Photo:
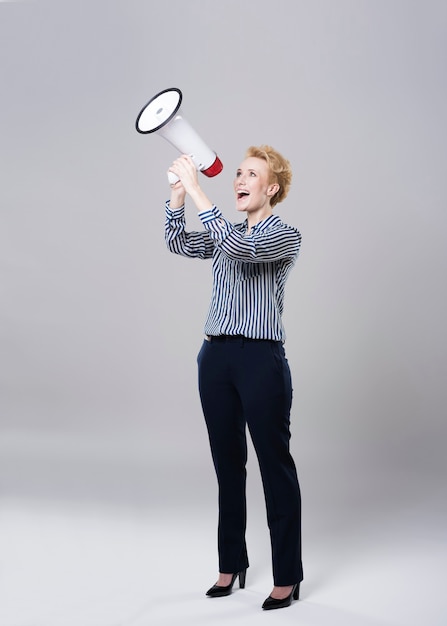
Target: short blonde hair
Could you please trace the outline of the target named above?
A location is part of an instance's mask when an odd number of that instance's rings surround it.
[[[254,157],[262,159],[267,162],[270,172],[270,182],[279,184],[279,190],[272,197],[270,203],[272,207],[285,199],[289,191],[292,179],[292,172],[290,162],[278,152],[268,145],[262,145],[258,147],[250,146],[246,152],[246,158],[250,157]]]

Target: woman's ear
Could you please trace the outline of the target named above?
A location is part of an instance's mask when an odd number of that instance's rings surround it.
[[[278,183],[274,183],[269,185],[267,190],[267,194],[269,197],[273,197],[279,190],[280,189],[280,185]]]

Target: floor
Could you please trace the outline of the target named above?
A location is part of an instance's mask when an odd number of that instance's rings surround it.
[[[398,626],[444,626],[447,622],[447,602],[444,586],[446,546],[441,533],[409,527],[406,519],[395,519],[395,529],[375,528],[375,538],[354,536],[320,542],[310,530],[305,554],[305,577],[300,600],[289,608],[266,613],[259,608],[271,589],[267,535],[262,524],[252,523],[248,535],[249,551],[253,554],[245,591],[236,588],[230,597],[215,599],[206,598],[204,592],[215,581],[214,514],[205,509],[133,507],[104,504],[5,498],[2,502],[0,521],[1,586],[0,626],[155,626],[185,624],[241,625],[298,623],[303,626]]]
[[[70,437],[71,446],[56,439],[51,444],[4,437],[0,449],[2,493],[0,500],[0,626],[174,626],[179,624],[249,626],[261,624],[299,624],[305,626],[445,626],[447,622],[447,595],[443,586],[447,559],[447,505],[443,477],[391,473],[389,466],[371,473],[371,482],[337,468],[317,472],[309,457],[302,462],[304,580],[299,600],[286,609],[264,612],[260,606],[272,589],[269,545],[261,483],[253,456],[249,456],[247,541],[250,560],[246,588],[224,598],[210,599],[204,593],[216,581],[216,488],[208,457],[186,462],[180,446],[175,462],[154,445],[150,455],[144,437],[139,448],[133,439],[127,455],[123,455],[124,439],[105,449],[85,437],[83,448]]]

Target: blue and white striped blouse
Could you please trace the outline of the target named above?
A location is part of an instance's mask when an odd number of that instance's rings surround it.
[[[242,335],[249,338],[285,341],[285,333],[282,321],[285,285],[288,275],[298,256],[302,237],[298,230],[283,223],[277,215],[272,215],[256,224],[247,235],[247,221],[234,225],[224,218],[220,210],[215,206],[198,214],[205,230],[201,232],[187,232],[184,207],[172,211],[167,200],[166,205],[165,236],[168,249],[173,253],[192,258],[213,259],[213,284],[211,302],[204,330],[206,335]]]

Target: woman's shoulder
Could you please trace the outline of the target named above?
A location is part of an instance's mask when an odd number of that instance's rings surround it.
[[[268,228],[270,230],[288,232],[286,233],[294,234],[301,237],[301,234],[299,228],[283,221],[282,220],[279,215],[273,215],[276,219],[272,221]]]

